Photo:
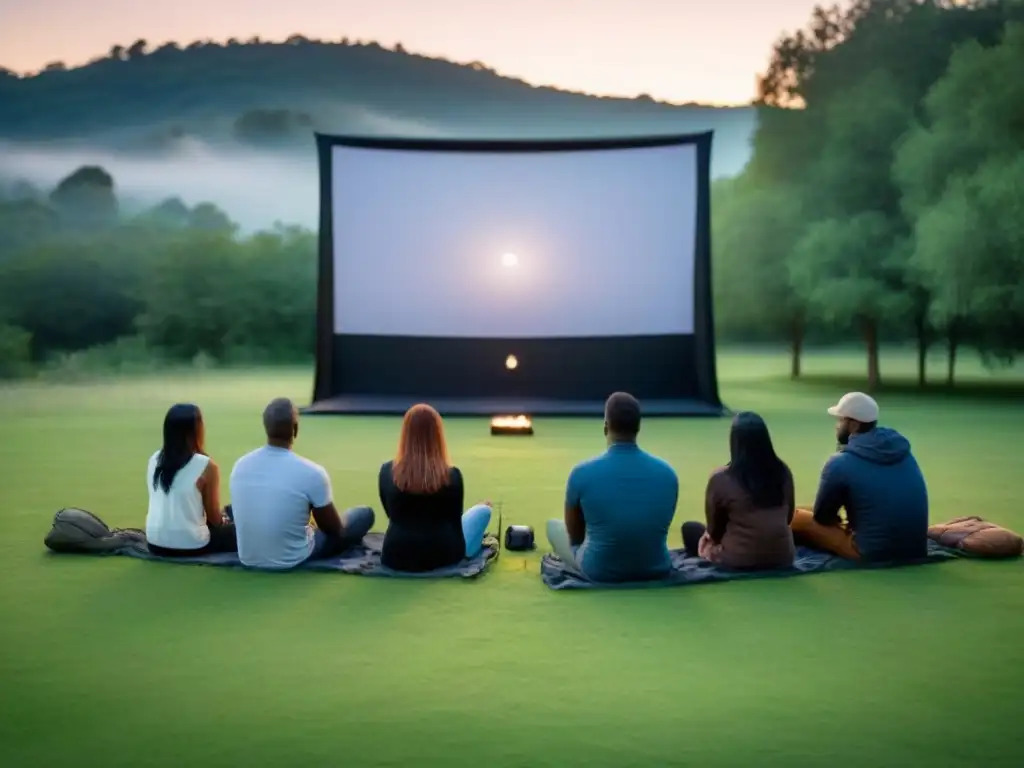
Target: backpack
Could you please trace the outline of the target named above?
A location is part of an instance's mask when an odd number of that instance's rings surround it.
[[[929,538],[948,548],[957,549],[977,557],[1000,558],[1017,557],[1024,553],[1024,539],[1018,534],[976,516],[967,516],[954,519],[942,524],[930,526],[928,530]]]
[[[52,526],[44,540],[46,547],[56,553],[87,554],[109,554],[128,548],[144,551],[148,549],[144,531],[137,529],[112,529],[98,517],[92,513],[82,509],[72,507],[59,510],[54,517]]]

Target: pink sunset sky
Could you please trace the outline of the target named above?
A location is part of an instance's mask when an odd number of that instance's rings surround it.
[[[400,41],[407,50],[464,62],[479,60],[503,73],[535,83],[607,95],[635,96],[644,92],[658,99],[719,104],[747,103],[755,96],[756,75],[765,68],[772,44],[781,33],[802,27],[809,19],[814,0],[468,0],[177,0],[171,3],[131,0],[0,0],[0,65],[25,74],[58,60],[74,66],[105,52],[114,44],[128,45],[140,37],[155,46],[170,40],[186,43],[198,39],[248,38],[283,39],[292,33],[328,40],[350,39],[375,40],[388,47]]]

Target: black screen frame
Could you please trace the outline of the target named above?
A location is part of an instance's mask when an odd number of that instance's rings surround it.
[[[695,147],[697,163],[693,298],[694,302],[694,336],[699,398],[713,407],[722,407],[718,386],[712,291],[710,197],[713,130],[691,134],[593,139],[483,139],[405,138],[338,135],[316,133],[320,182],[316,348],[313,403],[333,397],[340,391],[334,379],[335,334],[333,185],[334,175],[333,150],[337,147],[408,151],[492,153],[538,153],[650,148],[686,145]]]

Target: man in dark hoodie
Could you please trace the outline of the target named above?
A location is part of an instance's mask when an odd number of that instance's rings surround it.
[[[925,557],[927,548],[928,498],[925,481],[907,439],[893,429],[877,426],[879,408],[874,399],[863,393],[853,392],[845,395],[827,413],[837,418],[838,452],[830,458],[823,468],[813,510],[797,509],[791,526],[798,541],[849,559],[877,562]],[[845,523],[840,516],[840,509],[846,509]]]

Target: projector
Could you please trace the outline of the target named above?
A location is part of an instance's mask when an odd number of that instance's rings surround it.
[[[532,425],[532,421],[528,416],[522,415],[510,416],[512,415],[500,415],[492,418],[490,424],[490,434],[493,436],[511,436],[515,435],[526,436],[531,436],[534,434]]]

